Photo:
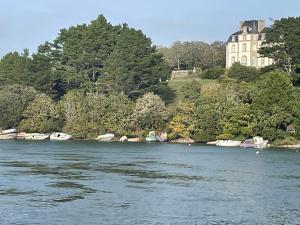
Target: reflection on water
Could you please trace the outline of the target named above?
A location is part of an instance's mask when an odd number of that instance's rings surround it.
[[[300,219],[299,209],[300,189],[300,154],[292,151],[264,151],[260,155],[256,155],[254,150],[246,150],[200,146],[195,145],[190,148],[184,145],[153,145],[130,143],[125,144],[111,143],[76,142],[55,143],[49,142],[0,142],[0,224],[106,224],[242,224],[296,224]]]

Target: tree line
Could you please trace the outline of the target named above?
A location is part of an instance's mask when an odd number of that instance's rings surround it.
[[[13,52],[6,54],[0,61],[0,128],[18,127],[20,131],[37,132],[66,131],[78,138],[93,138],[102,133],[113,132],[122,135],[141,135],[151,130],[167,131],[170,138],[191,138],[202,142],[220,139],[244,139],[258,135],[272,141],[290,136],[298,138],[300,133],[286,133],[287,126],[293,124],[298,132],[300,129],[300,117],[299,90],[296,85],[299,72],[300,32],[300,17],[277,20],[266,35],[266,41],[260,53],[274,59],[275,65],[260,70],[235,64],[228,70],[224,69],[224,64],[215,57],[202,56],[208,63],[192,57],[181,62],[188,68],[199,67],[205,70],[199,74],[200,78],[185,83],[176,94],[175,102],[167,105],[164,100],[171,90],[167,81],[176,60],[172,63],[151,42],[141,31],[130,28],[126,25],[112,25],[106,21],[105,16],[100,16],[89,24],[79,25],[61,30],[57,38],[52,42],[46,42],[38,47],[38,51],[30,56],[27,48],[21,53]],[[214,82],[207,83],[201,81],[208,78]],[[279,47],[286,50],[280,55]],[[277,47],[278,37],[281,41]],[[221,50],[223,44],[219,44]]]
[[[173,43],[170,47],[159,47],[158,50],[164,57],[167,62],[172,69],[177,70],[192,70],[196,68],[203,70],[208,69],[215,66],[225,67],[226,63],[226,43],[220,41],[216,41],[210,44],[201,41],[183,42],[178,41]]]

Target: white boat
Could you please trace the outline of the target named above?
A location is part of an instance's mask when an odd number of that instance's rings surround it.
[[[128,140],[127,136],[122,136],[119,140],[120,142],[124,142],[128,141]]]
[[[18,131],[15,129],[8,129],[0,131],[0,134],[6,134],[15,133]]]
[[[26,133],[25,136],[25,138],[23,139],[28,140],[45,140],[49,138],[49,134],[35,133]]]
[[[261,137],[257,136],[255,137],[251,138],[253,139],[248,139],[243,142],[240,146],[246,148],[256,148],[260,149],[263,148],[267,148],[268,146],[268,140],[265,140]]]
[[[0,134],[0,140],[10,140],[17,139],[17,134],[15,133],[9,133],[7,134]]]
[[[254,144],[255,144],[254,148],[267,148],[268,146],[268,140],[265,140],[261,137],[256,136],[258,137],[253,137]]]
[[[113,139],[115,135],[110,133],[107,133],[103,135],[99,135],[96,139],[96,140],[101,141],[109,141]]]
[[[59,140],[57,141],[70,140],[72,137],[72,135],[71,135],[64,133],[59,132],[55,132],[50,135],[50,140]]]
[[[217,141],[211,141],[206,143],[208,145],[215,145],[219,142]]]
[[[216,146],[231,147],[236,147],[241,145],[241,141],[227,140],[219,140],[216,142]]]

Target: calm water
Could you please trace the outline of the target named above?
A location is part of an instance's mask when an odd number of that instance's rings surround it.
[[[133,225],[142,224],[185,225],[214,224],[218,225],[247,224],[251,225],[260,224],[300,224],[300,152],[292,151],[266,150],[257,156],[254,149],[244,150],[237,148],[222,148],[196,145],[189,147],[185,145],[126,143],[68,142],[30,142],[0,141],[0,224],[38,225]]]

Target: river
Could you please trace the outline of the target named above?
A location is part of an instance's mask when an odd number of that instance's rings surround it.
[[[285,150],[264,150],[257,154],[255,149],[223,148],[213,146],[130,143],[105,143],[72,141],[68,142],[44,142],[0,141],[0,225],[11,225],[137,225],[200,225],[204,224],[227,225],[300,224],[300,152]]]

